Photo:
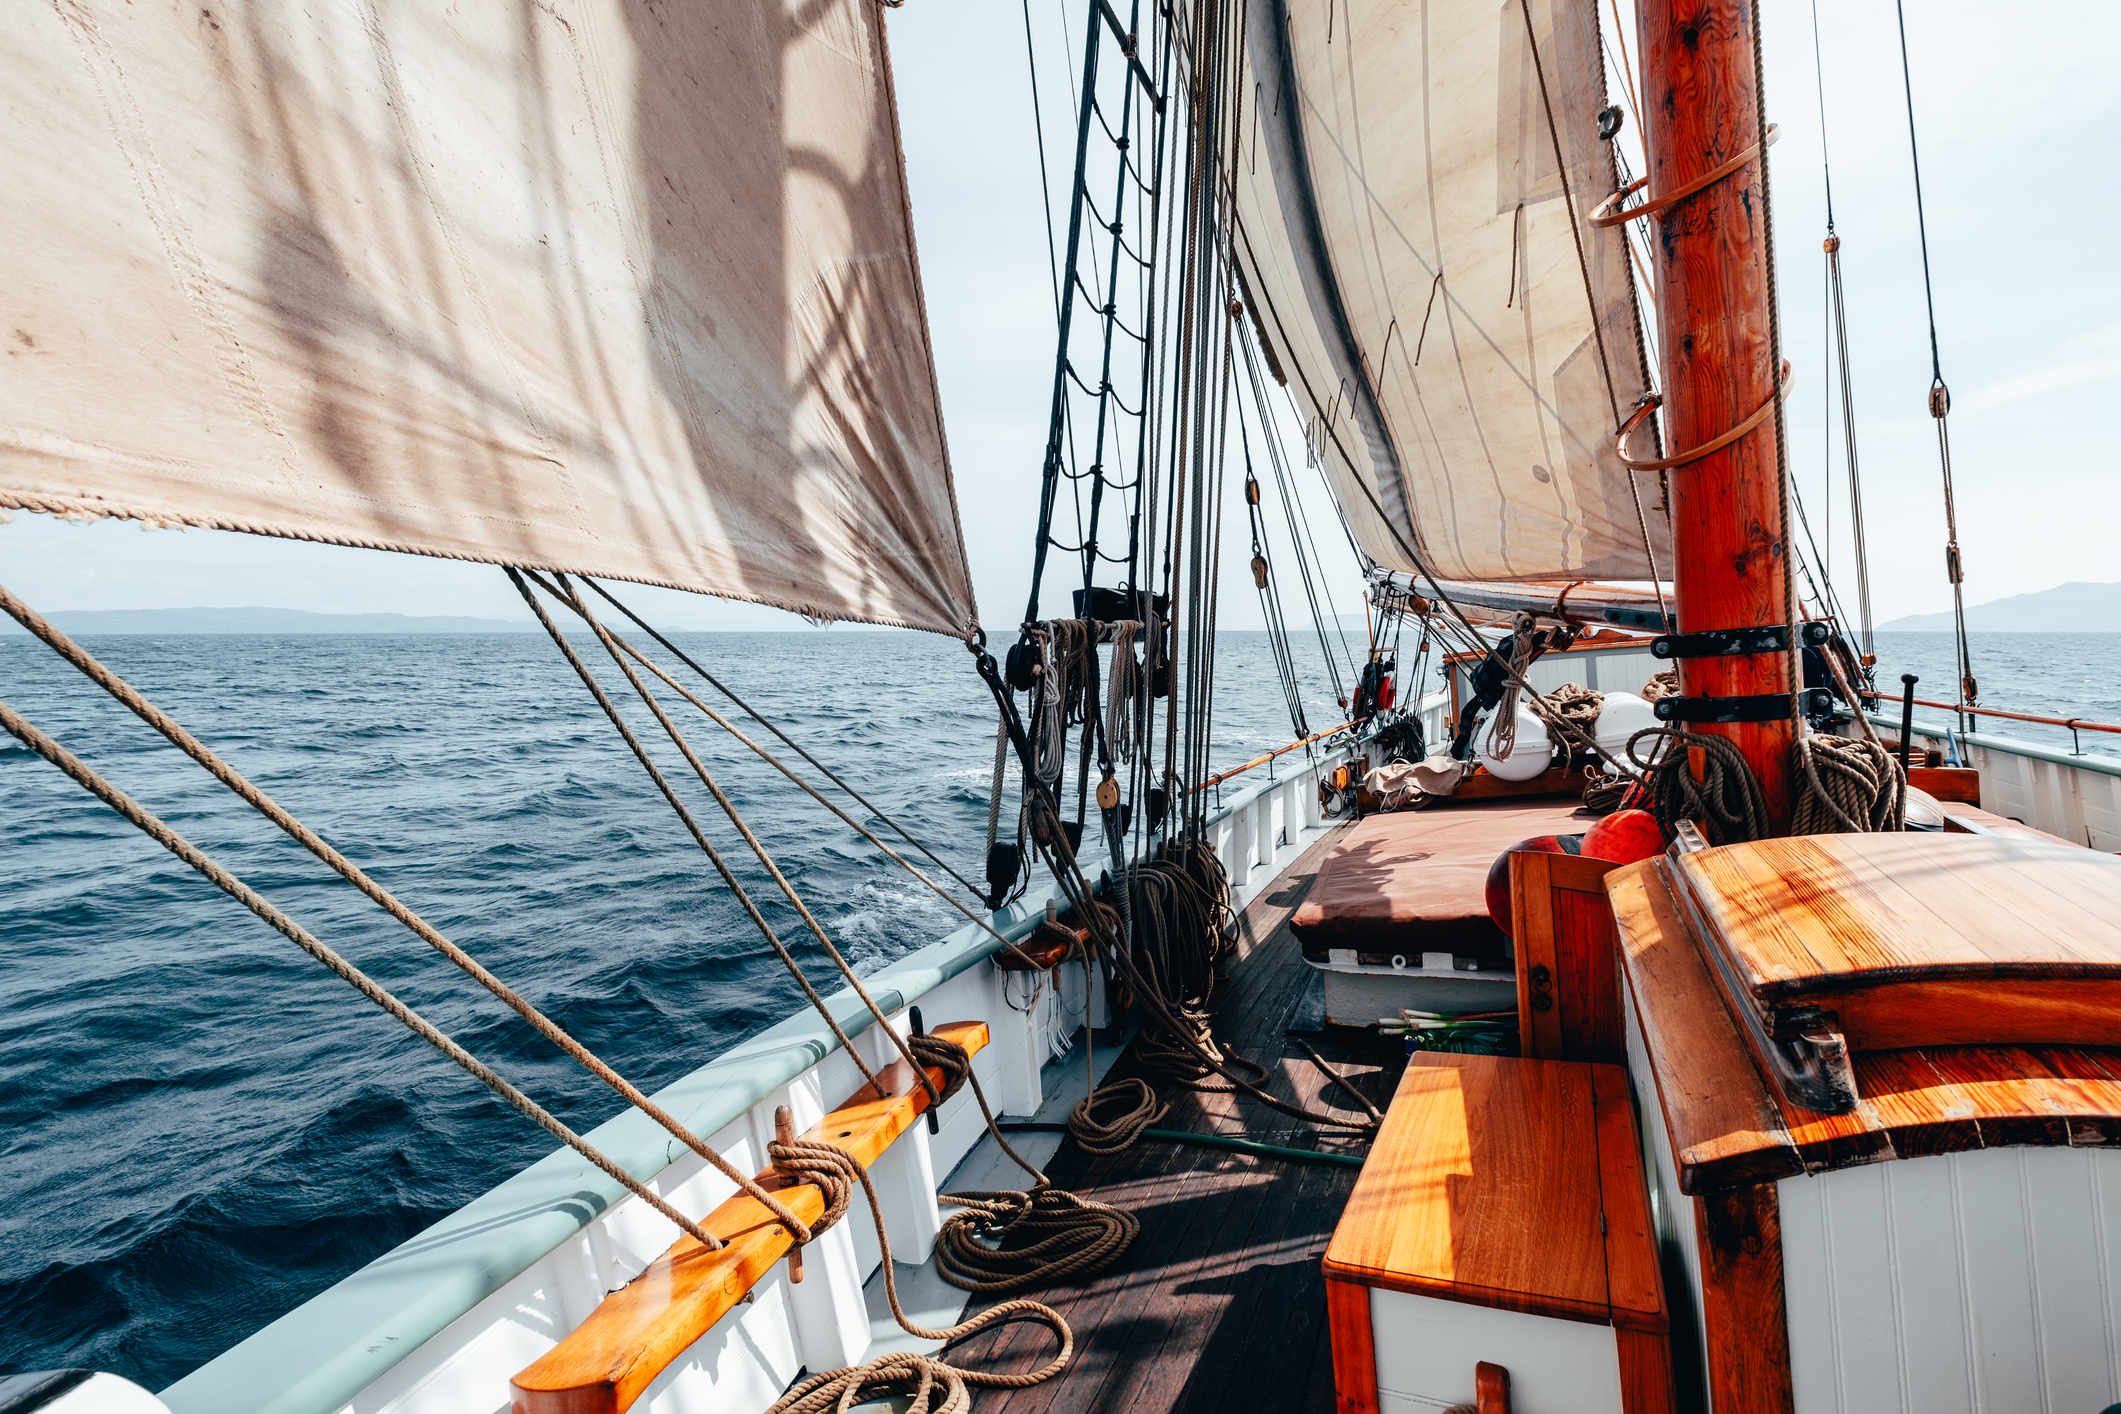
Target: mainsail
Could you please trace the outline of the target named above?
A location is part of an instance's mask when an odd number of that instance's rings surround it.
[[[976,615],[955,507],[906,199],[882,18],[873,0],[671,5],[642,0],[466,0],[458,4],[260,0],[175,6],[68,0],[20,7],[0,33],[1,244],[9,253],[0,329],[0,506],[211,527],[624,578],[779,605],[820,618],[873,620],[962,634]]]
[[[1595,5],[1551,0],[1343,0],[1327,6],[1256,0],[1248,9],[1243,117],[1232,139],[1240,269],[1261,327],[1282,368],[1351,530],[1366,554],[1386,568],[1460,580],[1651,579],[1670,567],[1668,527],[1653,482],[1636,497],[1612,447],[1613,433],[1646,388],[1642,340],[1621,234],[1591,227],[1584,217],[1614,185],[1614,160],[1597,127],[1605,93]]]

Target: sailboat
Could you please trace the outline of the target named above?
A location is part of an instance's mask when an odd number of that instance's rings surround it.
[[[1589,1],[1087,0],[1070,78],[1076,119],[1051,267],[1058,339],[1023,618],[999,629],[976,606],[947,451],[897,129],[886,6],[868,1],[141,5],[72,0],[0,21],[11,337],[0,393],[0,509],[247,532],[500,566],[673,816],[791,973],[788,1018],[645,1094],[268,792],[8,589],[0,609],[611,1089],[616,1117],[578,1133],[0,694],[5,730],[555,1140],[553,1153],[158,1392],[106,1371],[0,1375],[0,1409],[64,1414],[811,1411],[895,1398],[915,1408],[1586,1411],[2093,1410],[2121,1401],[2120,771],[1986,733],[1963,635],[1949,721],[1882,694],[1874,651],[1794,534],[1757,11],[1720,0],[1637,0],[1631,35]],[[952,636],[996,711],[984,879],[964,879],[627,602],[638,583]],[[967,917],[955,934],[858,975],[716,779],[720,751],[747,751]],[[1223,562],[1248,568],[1292,703],[1291,746],[1212,771]],[[1368,631],[1333,724],[1305,719],[1287,610],[1305,598],[1329,663],[1318,549],[1340,532],[1365,567]],[[1291,483],[1315,473],[1339,522],[1315,532]],[[1633,42],[1625,101],[1607,93],[1608,49]],[[783,938],[753,895],[785,898],[805,937]],[[1948,395],[1939,368],[1930,403],[1949,475]],[[1631,819],[1634,844],[1593,848],[1607,822]]]

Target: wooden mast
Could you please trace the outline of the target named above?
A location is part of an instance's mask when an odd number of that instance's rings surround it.
[[[1745,421],[1773,396],[1775,379],[1769,276],[1770,251],[1762,202],[1762,157],[1758,157],[1650,218],[1656,259],[1664,418],[1670,455],[1709,443]],[[1674,545],[1675,614],[1682,633],[1785,624],[1787,513],[1777,468],[1778,417],[1771,415],[1726,448],[1669,472]],[[1755,6],[1742,0],[1637,0],[1650,197],[1681,191],[1757,144],[1761,130],[1754,44]],[[1701,724],[1696,729],[1733,740],[1760,777],[1774,834],[1786,833],[1791,815],[1791,755],[1796,723],[1787,718],[1763,723]],[[1774,653],[1682,660],[1681,689],[1688,696],[1737,697],[1790,692],[1788,655]]]

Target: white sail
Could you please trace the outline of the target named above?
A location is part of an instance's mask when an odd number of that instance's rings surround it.
[[[648,0],[246,0],[237,4],[64,0],[13,6],[0,34],[0,246],[9,254],[0,303],[0,506],[239,530],[474,560],[569,569],[776,604],[812,615],[965,632],[976,616],[949,472],[908,212],[881,15],[873,0],[658,4]]]
[[[1646,386],[1641,337],[1620,232],[1592,228],[1584,218],[1614,185],[1612,158],[1596,127],[1605,100],[1596,10],[1589,0],[1257,0],[1248,7],[1244,109],[1235,142],[1238,257],[1249,295],[1358,543],[1385,568],[1466,580],[1649,579],[1670,566],[1669,533],[1653,478],[1642,488],[1648,541],[1612,436]]]

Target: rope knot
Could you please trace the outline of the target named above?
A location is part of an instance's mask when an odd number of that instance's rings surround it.
[[[970,1068],[970,1053],[957,1042],[935,1035],[915,1035],[908,1038],[909,1048],[920,1065],[943,1071],[944,1080],[935,1104],[944,1103],[962,1089]]]
[[[818,1188],[825,1197],[825,1211],[816,1224],[791,1230],[798,1245],[806,1245],[836,1224],[849,1210],[856,1185],[862,1181],[860,1166],[853,1156],[833,1145],[816,1141],[777,1141],[768,1144],[768,1156],[780,1172]]]

